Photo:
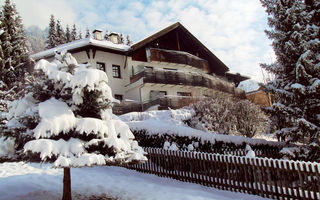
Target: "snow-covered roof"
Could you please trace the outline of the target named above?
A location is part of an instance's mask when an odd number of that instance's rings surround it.
[[[251,79],[247,80],[246,80],[239,83],[238,88],[243,90],[247,93],[251,92],[256,91],[260,88],[260,86],[258,82]]]
[[[100,29],[95,29],[93,32],[93,33],[96,32],[104,32]]]
[[[243,77],[250,79],[250,77],[239,73],[240,72],[236,72],[234,71],[230,70],[226,72],[226,73],[234,75],[241,75]]]
[[[50,56],[54,56],[54,51],[60,52],[66,50],[66,51],[82,47],[86,46],[91,45],[108,49],[110,49],[124,52],[129,50],[130,48],[130,46],[123,44],[114,44],[113,42],[105,40],[96,40],[92,38],[86,38],[78,40],[75,41],[60,45],[56,47],[46,50],[39,52],[35,54],[31,55],[31,59],[32,58],[36,60],[46,57]]]

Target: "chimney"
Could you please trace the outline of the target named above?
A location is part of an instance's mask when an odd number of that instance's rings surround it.
[[[98,40],[102,40],[102,31],[98,29],[96,29],[93,31],[94,37],[94,39]]]
[[[115,44],[119,44],[119,34],[118,34],[114,32],[113,32],[109,34],[110,40],[112,42]]]

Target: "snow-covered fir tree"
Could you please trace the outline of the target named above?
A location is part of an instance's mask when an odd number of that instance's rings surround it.
[[[49,25],[49,29],[47,39],[45,43],[46,43],[46,49],[49,49],[54,47],[58,45],[57,42],[57,33],[56,24],[55,20],[54,15],[51,15]]]
[[[122,33],[120,33],[118,41],[119,41],[119,44],[124,44],[124,38]]]
[[[74,23],[72,28],[71,35],[71,41],[73,41],[77,39],[77,31],[76,26]]]
[[[10,0],[6,0],[2,8],[0,19],[0,25],[1,33],[0,35],[2,55],[2,60],[5,64],[1,66],[0,76],[2,81],[10,88],[14,85],[16,81],[24,76],[25,66],[29,59],[29,53],[27,47],[26,37],[24,31],[21,18],[18,13],[14,4],[11,4]]]
[[[129,35],[127,35],[126,38],[126,45],[131,46],[132,44],[132,42]]]
[[[87,26],[86,31],[85,38],[90,38],[91,36],[89,28]]]
[[[29,81],[30,85],[27,87],[28,93],[20,100],[15,101],[12,105],[8,114],[8,118],[7,129],[4,134],[15,141],[15,159],[27,159],[40,160],[44,162],[52,162],[54,167],[59,167],[64,168],[64,186],[63,199],[71,199],[70,168],[97,165],[135,163],[147,161],[143,150],[134,139],[134,137],[128,126],[116,116],[112,114],[112,104],[115,100],[112,96],[112,92],[107,83],[108,79],[106,73],[102,71],[83,64],[78,64],[74,57],[70,53],[63,52],[55,55],[55,60],[50,63],[45,60],[40,60],[36,65],[33,79]]]
[[[79,30],[78,39],[82,39],[82,33],[81,29]]]
[[[110,37],[109,34],[110,36],[110,31],[108,30],[106,30],[104,37],[105,40],[110,41]]]
[[[320,161],[320,40],[320,29],[319,25],[320,21],[320,2],[316,0],[306,0],[302,1],[296,0],[261,0],[262,4],[265,8],[269,16],[268,21],[271,30],[266,31],[269,38],[273,40],[273,48],[278,61],[269,65],[265,64],[261,65],[267,70],[275,75],[275,80],[267,85],[267,89],[275,95],[276,100],[270,111],[272,120],[277,129],[275,133],[278,137],[283,139],[290,144],[303,143],[296,148],[288,148],[284,150],[291,157],[316,161]]]
[[[22,24],[21,18],[17,12],[14,4],[7,0],[3,6],[0,12],[0,107],[0,131],[2,133],[3,125],[6,121],[5,116],[3,112],[7,111],[9,103],[23,94],[23,88],[24,78],[27,66],[29,62],[29,54],[27,48],[27,44],[25,35]]]
[[[62,26],[60,20],[57,20],[56,27],[56,37],[57,45],[65,44],[66,42],[66,36]]]
[[[67,43],[72,41],[71,37],[71,33],[68,25],[66,25],[66,32],[65,37],[66,41],[65,42]]]
[[[42,30],[37,26],[32,25],[34,26],[29,26],[26,30],[26,35],[28,43],[28,48],[31,53],[36,53],[44,50],[45,48],[45,44],[46,38],[47,33],[46,30]],[[48,29],[49,31],[49,28]]]

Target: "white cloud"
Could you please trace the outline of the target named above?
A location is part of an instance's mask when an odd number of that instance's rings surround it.
[[[17,7],[17,9],[21,16],[26,27],[33,25],[37,25],[43,29],[48,26],[50,17],[51,13],[52,14],[61,21],[64,26],[67,24],[72,24],[76,22],[76,14],[70,1],[60,0],[40,0],[42,1],[36,0],[13,0]]]
[[[23,19],[26,26],[34,24],[43,28],[48,25],[50,14],[54,14],[56,18],[67,24],[75,23],[82,28],[83,32],[87,25],[91,30],[94,28],[106,29],[126,34],[130,34],[132,39],[136,41],[140,40],[173,23],[179,21],[193,34],[202,42],[222,61],[232,70],[248,75],[257,80],[262,81],[262,75],[259,63],[270,62],[270,57],[274,60],[274,55],[270,45],[271,41],[268,40],[263,31],[267,27],[266,16],[264,10],[260,4],[259,0],[210,0],[194,0],[190,1],[178,0],[126,1],[123,0],[113,1],[83,0],[44,0],[40,1],[36,0],[14,0]]]

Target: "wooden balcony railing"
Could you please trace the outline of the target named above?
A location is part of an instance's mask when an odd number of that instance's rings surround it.
[[[198,68],[205,71],[205,72],[209,72],[209,66],[208,61],[205,60],[193,55],[186,52],[169,50],[160,49],[154,48],[150,48],[150,54],[148,58],[150,62],[151,61],[163,62],[174,63],[180,64],[187,65]]]
[[[144,70],[135,75],[130,78],[130,82],[133,83],[143,78],[143,83],[151,83],[166,84],[177,85],[194,86],[207,87],[205,88],[215,89],[219,91],[226,92],[232,94],[237,93],[236,89],[232,84],[220,79],[213,76],[209,78],[199,74],[195,73],[189,73],[176,71],[156,70]]]

